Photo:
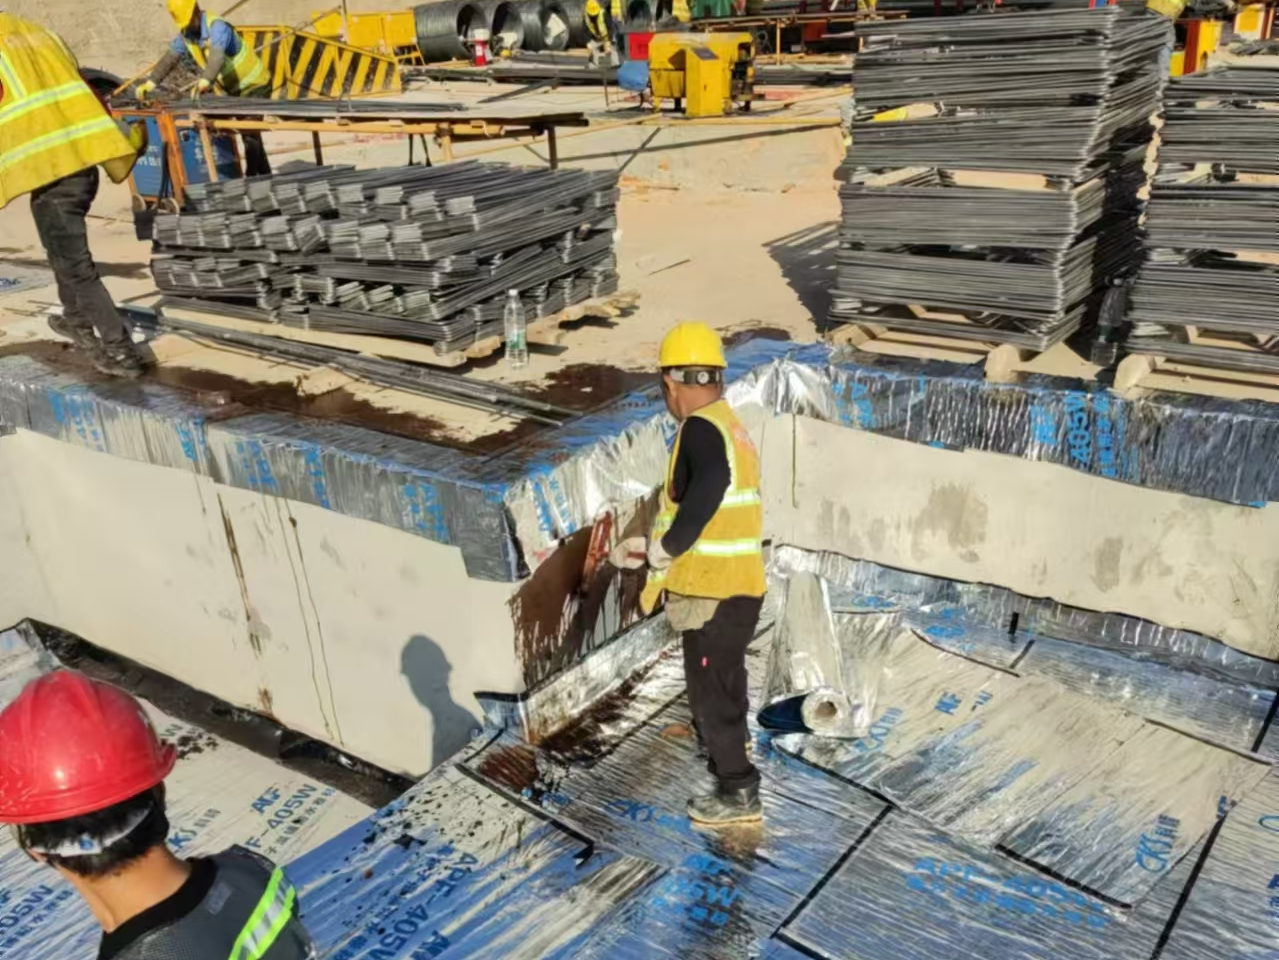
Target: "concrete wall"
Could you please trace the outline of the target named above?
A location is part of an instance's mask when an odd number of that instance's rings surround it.
[[[216,485],[207,479],[95,453],[24,431],[0,440],[0,555],[0,621],[8,623],[26,616],[44,620],[231,702],[273,715],[280,721],[392,769],[419,775],[463,745],[481,717],[472,691],[522,689],[508,604],[513,586],[469,579],[457,549],[310,506]]]
[[[794,419],[793,487],[767,491],[769,534],[802,548],[826,550],[903,569],[965,581],[987,583],[1089,609],[1119,612],[1215,637],[1245,652],[1272,659],[1279,657],[1279,507],[1252,508],[1132,486],[1055,465],[975,451],[955,452],[888,438],[799,416]],[[774,483],[787,481],[770,471]]]
[[[393,769],[419,775],[460,747],[480,718],[473,691],[519,692],[544,674],[529,675],[532,654],[559,668],[608,639],[630,615],[629,593],[604,582],[579,590],[582,546],[566,550],[559,574],[515,585],[467,578],[459,551],[403,532],[314,507],[216,484],[206,478],[100,454],[22,430],[0,440],[0,624],[31,616],[68,629],[97,644]],[[993,584],[1087,608],[1120,612],[1215,636],[1250,654],[1279,658],[1279,510],[1248,508],[1130,486],[1053,465],[986,453],[946,451],[805,418],[750,408],[740,411],[762,453],[767,538],[937,576]],[[542,628],[531,653],[516,627],[530,622]]]

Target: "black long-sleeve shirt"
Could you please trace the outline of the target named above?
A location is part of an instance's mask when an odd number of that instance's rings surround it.
[[[678,557],[691,548],[718,509],[731,483],[731,471],[724,439],[718,428],[707,420],[692,416],[682,424],[678,453],[671,482],[671,495],[678,508],[673,523],[661,541],[663,549],[672,557]]]

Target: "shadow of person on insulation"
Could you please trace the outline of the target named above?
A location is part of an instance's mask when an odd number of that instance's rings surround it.
[[[401,674],[406,679],[415,698],[430,713],[432,724],[432,750],[430,762],[432,767],[437,766],[464,746],[481,725],[471,712],[453,700],[449,680],[452,669],[450,662],[439,645],[425,635],[418,634],[410,638],[401,654]]]

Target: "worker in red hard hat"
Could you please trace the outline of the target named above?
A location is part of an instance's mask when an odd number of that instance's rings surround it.
[[[34,679],[0,715],[0,821],[12,824],[18,843],[27,854],[55,869],[83,898],[104,930],[98,960],[313,960],[316,952],[296,915],[295,892],[281,871],[263,858],[238,847],[208,859],[180,860],[164,843],[169,832],[163,782],[177,761],[174,746],[161,742],[140,703],[121,689],[65,669]]]

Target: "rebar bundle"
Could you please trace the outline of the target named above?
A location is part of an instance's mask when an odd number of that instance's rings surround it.
[[[1132,5],[880,21],[858,24],[864,47],[855,60],[853,144],[844,162],[843,219],[830,321],[859,323],[1044,349],[1091,320],[1108,285],[1135,269],[1139,253],[1140,192],[1147,181],[1144,165],[1162,85],[1161,57],[1172,41],[1167,20]]]
[[[431,341],[442,353],[495,331],[508,290],[519,289],[526,311],[534,318],[618,289],[614,246],[617,173],[538,169],[466,162],[441,167],[407,167],[360,170],[338,167],[313,168],[250,181],[223,181],[194,189],[183,212],[156,216],[152,268],[158,286],[167,296],[218,304],[230,315],[317,329]]]
[[[174,316],[164,310],[165,306],[180,306],[166,299],[160,306],[158,321],[161,328],[193,338],[222,344],[305,366],[328,366],[370,383],[470,406],[506,416],[560,425],[575,415],[573,411],[535,398],[517,388],[401,361],[362,356],[331,347],[307,344],[221,328]]]
[[[1279,267],[1272,256],[1279,251],[1279,67],[1231,67],[1180,77],[1169,84],[1165,95],[1167,123],[1161,135],[1160,170],[1152,189],[1148,212],[1147,259],[1131,291],[1128,317],[1139,334],[1128,343],[1129,352],[1161,355],[1221,368],[1279,371]],[[1200,331],[1210,331],[1218,342],[1203,342]]]

